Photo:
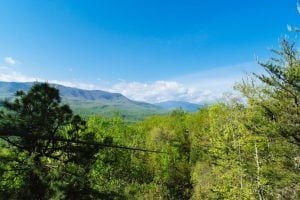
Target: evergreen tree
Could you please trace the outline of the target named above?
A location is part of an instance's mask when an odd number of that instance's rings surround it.
[[[46,83],[34,84],[27,94],[22,91],[18,91],[13,102],[6,101],[3,103],[5,110],[0,113],[0,137],[2,140],[2,146],[8,152],[1,155],[2,166],[0,167],[2,177],[1,179],[2,183],[7,182],[9,178],[14,179],[16,175],[19,178],[17,186],[20,190],[16,190],[8,191],[2,188],[0,192],[3,196],[11,197],[10,195],[16,196],[23,199],[29,198],[34,199],[43,199],[51,195],[52,190],[51,181],[55,175],[51,173],[53,166],[58,171],[63,172],[61,167],[69,163],[72,163],[87,169],[94,155],[98,149],[94,146],[87,143],[93,140],[93,134],[83,134],[85,129],[85,121],[78,116],[73,114],[68,105],[61,105],[60,101],[59,91],[55,88]],[[71,192],[76,193],[76,185]],[[63,173],[72,174],[73,172],[69,171]],[[8,183],[13,185],[17,183],[12,182]],[[85,187],[89,186],[85,183]]]
[[[277,56],[265,63],[260,63],[262,67],[266,70],[266,74],[254,74],[263,85],[256,85],[255,80],[250,82],[246,82],[238,87],[247,98],[250,105],[257,108],[269,122],[267,126],[272,127],[273,130],[269,131],[269,136],[271,133],[280,135],[289,141],[299,146],[300,144],[300,62],[296,48],[286,40],[284,38],[281,43],[281,50],[279,51],[272,50]],[[266,126],[257,121],[247,126],[255,132],[260,132],[257,125]]]

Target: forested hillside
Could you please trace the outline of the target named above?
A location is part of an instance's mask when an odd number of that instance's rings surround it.
[[[281,50],[268,62],[261,64],[267,73],[263,75],[255,74],[236,86],[247,101],[235,99],[205,107],[194,113],[187,113],[179,109],[165,116],[153,116],[141,122],[127,125],[120,117],[111,118],[92,116],[86,121],[79,116],[73,114],[69,107],[60,103],[59,91],[47,84],[36,84],[27,92],[18,91],[13,101],[4,103],[5,110],[0,113],[0,178],[0,196],[4,199],[300,199],[300,193],[300,153],[300,115],[300,61],[296,49],[284,39]]]
[[[177,109],[181,109],[185,111],[191,112],[195,112],[196,111],[201,107],[204,105],[201,105],[193,103],[181,101],[165,101],[167,102],[162,102],[154,104],[165,109],[169,111],[171,111]]]
[[[56,88],[60,91],[60,95],[63,103],[67,103],[75,113],[80,115],[86,117],[93,115],[100,115],[108,117],[121,116],[125,121],[130,122],[134,122],[142,120],[149,116],[156,114],[161,114],[166,113],[169,111],[162,107],[154,105],[149,103],[134,101],[129,99],[121,94],[117,93],[112,93],[104,91],[98,90],[86,90],[75,88],[63,86],[64,85],[50,84]],[[26,83],[12,82],[0,82],[0,100],[7,99],[12,99],[15,93],[19,90],[28,91],[34,83],[30,82]]]

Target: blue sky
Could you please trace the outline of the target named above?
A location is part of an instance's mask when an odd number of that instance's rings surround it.
[[[279,38],[287,34],[294,40],[295,36],[287,31],[287,24],[298,25],[300,17],[296,9],[296,0],[253,0],[249,1],[231,0],[153,0],[149,1],[133,0],[63,0],[36,1],[32,0],[0,0],[0,59],[0,80],[9,81],[21,81],[46,80],[72,86],[91,89],[102,89],[115,92],[120,92],[133,99],[151,102],[170,100],[184,100],[196,102],[210,101],[219,97],[221,93],[230,89],[233,83],[241,79],[245,71],[260,71],[255,63],[256,57],[263,60],[270,56],[269,49],[278,47]]]

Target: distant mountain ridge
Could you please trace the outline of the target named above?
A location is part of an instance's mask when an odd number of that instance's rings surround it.
[[[127,99],[126,97],[119,93],[112,93],[100,90],[87,90],[76,88],[55,84],[50,83],[50,84],[58,89],[59,89],[61,97],[65,99],[72,100],[86,100],[90,101],[99,100],[109,100],[122,98]],[[34,83],[32,82],[24,82],[26,83],[18,82],[1,82],[0,80],[0,92],[1,96],[9,97],[14,95],[14,94],[17,90],[21,90],[28,91],[30,88]]]
[[[61,85],[55,84],[50,84],[59,89],[61,98],[63,102],[68,103],[75,112],[76,113],[86,116],[93,115],[97,115],[112,116],[117,114],[122,116],[122,117],[130,119],[129,121],[134,121],[142,119],[150,115],[157,114],[165,113],[166,111],[162,108],[158,106],[148,103],[135,101],[131,100],[119,93],[112,93],[100,90],[87,90],[69,87]],[[32,82],[21,83],[21,82],[0,82],[0,99],[11,98],[14,96],[15,92],[19,90],[28,91],[34,83]]]
[[[141,102],[134,101],[129,99],[123,95],[119,93],[112,93],[100,90],[87,90],[76,88],[55,84],[49,83],[53,86],[58,89],[63,100],[68,101],[100,101],[98,100],[105,101],[112,101],[132,103],[134,104],[143,105],[153,106],[152,104]],[[26,83],[18,82],[1,82],[0,80],[0,98],[9,98],[14,96],[15,92],[19,90],[28,91],[34,83],[32,82],[24,82]]]
[[[197,111],[198,109],[202,107],[203,106],[198,104],[182,101],[167,101],[163,102],[157,103],[155,105],[159,106],[166,110],[170,111],[176,109],[183,109],[184,111],[193,112]]]
[[[68,103],[75,113],[80,114],[84,116],[97,115],[101,115],[111,117],[115,115],[120,115],[129,121],[137,121],[149,116],[156,114],[163,114],[175,109],[180,108],[184,110],[189,112],[193,112],[197,110],[201,106],[193,103],[178,101],[170,101],[154,104],[153,104],[131,100],[123,95],[119,93],[112,93],[100,90],[87,90],[64,86],[63,85],[53,84],[49,83],[53,86],[59,89],[62,100],[64,103]],[[18,90],[28,91],[34,83],[32,82],[28,82],[24,83],[20,82],[4,82],[0,81],[0,99],[12,98]]]

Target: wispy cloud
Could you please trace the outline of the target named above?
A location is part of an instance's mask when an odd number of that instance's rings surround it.
[[[4,66],[0,67],[0,81],[32,82],[37,81],[46,82],[64,85],[70,87],[74,87],[83,89],[94,90],[96,89],[120,93],[131,99],[139,101],[143,101],[152,103],[173,100],[187,101],[197,103],[212,102],[222,98],[224,92],[231,91],[234,84],[242,79],[246,72],[258,72],[261,70],[256,63],[251,62],[224,67],[215,68],[211,70],[197,72],[168,80],[162,80],[149,83],[136,82],[134,81],[131,82],[120,79],[118,83],[106,85],[99,85],[99,81],[94,84],[86,82],[78,81],[52,80],[36,77],[32,77],[24,75]]]
[[[42,82],[46,82],[63,85],[69,87],[74,87],[82,89],[86,89],[90,90],[97,89],[101,89],[97,87],[94,84],[81,82],[75,81],[54,80],[50,80],[38,77],[34,77],[25,75],[21,73],[15,71],[5,66],[1,66],[0,69],[0,81],[11,82],[36,82],[34,81]]]
[[[101,88],[96,86],[96,85],[90,83],[78,82],[69,81],[57,80],[43,80],[44,83],[45,81],[51,83],[62,85],[69,87],[73,87],[81,89],[92,90],[101,89]]]
[[[4,57],[4,60],[5,64],[12,66],[18,63],[18,61],[11,57]]]
[[[188,87],[178,82],[174,81],[166,81],[162,80],[151,83],[129,82],[121,82],[112,86],[108,91],[114,92],[118,92],[132,99],[140,101],[153,102],[151,103],[173,100],[188,101],[198,103],[211,100],[211,91],[207,90],[196,90],[198,89]]]
[[[96,84],[87,83],[76,81],[54,80],[49,80],[38,77],[32,77],[7,69],[0,69],[0,81],[12,82],[32,82],[36,81],[43,82],[47,82],[51,83],[58,84],[70,87],[74,87],[82,89],[93,90],[103,90],[111,92],[115,92],[120,93],[131,99],[139,101],[143,101],[152,103],[166,101],[171,100],[175,100],[188,101],[198,103],[210,101],[213,101],[215,98],[214,94],[209,90],[198,90],[195,88],[188,87],[178,82],[174,81],[166,81],[162,80],[151,83],[131,82],[125,82],[124,80],[120,80],[120,82],[113,85],[107,86],[103,86]]]
[[[245,75],[247,73],[251,72],[260,73],[264,70],[255,62],[246,62],[244,63],[236,64],[227,66],[219,67],[215,67],[210,69],[192,73],[177,77],[172,80],[180,82],[190,87],[194,87],[200,90],[209,90],[216,94],[219,94],[231,90],[235,83],[240,82]]]
[[[42,81],[41,79],[37,78],[29,77],[17,72],[13,71],[8,71],[10,72],[1,72],[0,75],[0,81],[13,82],[27,82]]]
[[[172,79],[156,81],[151,83],[133,82],[127,82],[123,80],[116,84],[106,89],[112,92],[118,92],[134,100],[150,102],[159,102],[173,100],[187,101],[197,103],[213,102],[222,98],[224,93],[229,92],[233,92],[233,86],[238,82],[240,82],[247,72],[261,72],[261,67],[259,67],[257,63],[253,62],[244,63],[220,67],[216,67],[206,70],[183,75]]]

